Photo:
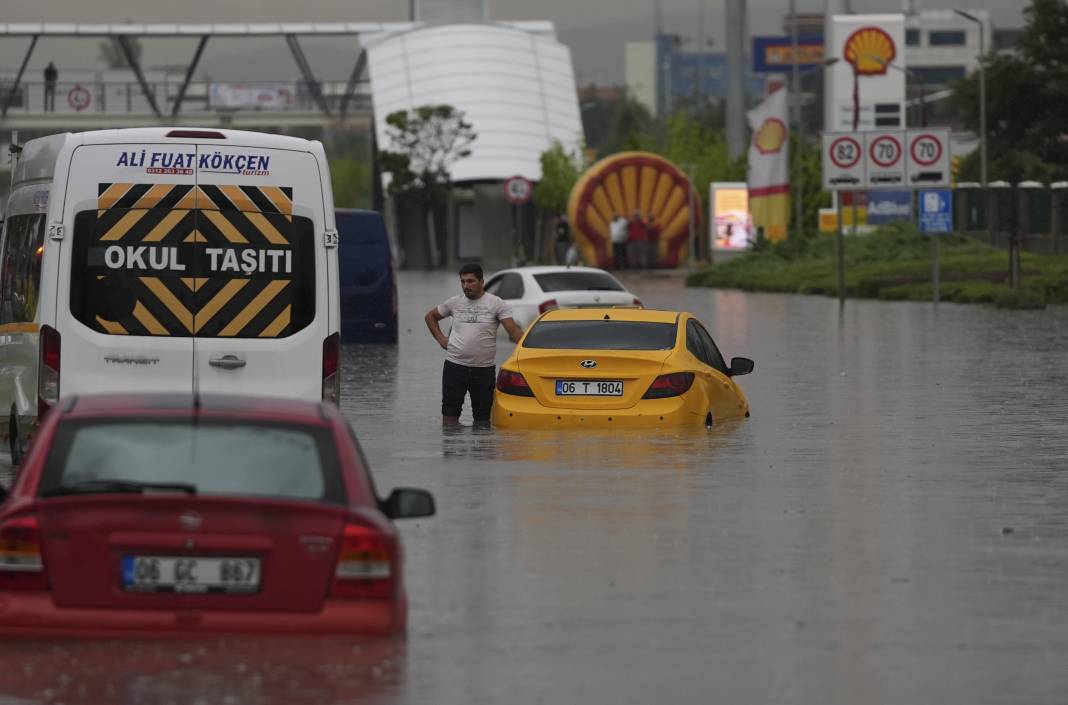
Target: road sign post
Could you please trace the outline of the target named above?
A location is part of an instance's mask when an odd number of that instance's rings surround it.
[[[533,192],[533,182],[522,176],[518,175],[505,180],[504,185],[505,197],[512,205],[513,266],[519,266],[525,263],[526,257],[522,239],[519,235],[518,216],[519,206],[526,203],[531,199]]]
[[[936,305],[940,299],[940,233],[952,233],[952,192],[947,189],[919,191],[919,210],[920,228],[922,232],[931,234],[932,245],[932,275],[933,301]]]

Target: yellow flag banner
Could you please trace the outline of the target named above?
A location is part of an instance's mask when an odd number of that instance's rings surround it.
[[[748,155],[748,182],[750,211],[754,228],[759,232],[761,228],[766,238],[777,241],[785,238],[789,219],[789,134],[787,126],[787,90],[780,88],[768,96],[763,102],[747,114],[749,125],[753,133]]]

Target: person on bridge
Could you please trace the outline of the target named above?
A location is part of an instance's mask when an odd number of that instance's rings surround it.
[[[55,97],[56,85],[58,78],[58,71],[53,62],[50,61],[44,70],[44,112],[55,112]]]
[[[484,273],[479,264],[465,264],[459,271],[462,295],[453,296],[425,314],[425,322],[431,334],[446,353],[442,375],[442,421],[444,426],[458,425],[465,395],[470,394],[475,427],[489,427],[495,383],[495,362],[498,325],[503,326],[513,342],[518,342],[524,333],[514,321],[510,307],[499,297],[484,290]],[[452,317],[451,331],[447,337],[441,330],[439,320]]]

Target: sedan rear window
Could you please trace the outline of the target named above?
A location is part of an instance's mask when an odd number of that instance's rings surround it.
[[[638,321],[583,320],[579,321],[541,321],[535,324],[523,342],[523,347],[543,349],[646,350],[669,350],[675,348],[676,324]]]
[[[240,421],[201,419],[194,421],[187,419],[136,420],[131,419],[65,423],[58,429],[55,445],[48,459],[40,489],[41,496],[111,492],[135,492],[184,491],[204,495],[256,496],[347,504],[338,460],[329,430],[320,427]]]
[[[532,275],[544,292],[601,290],[606,291],[625,291],[624,287],[609,274],[601,272],[564,271]]]

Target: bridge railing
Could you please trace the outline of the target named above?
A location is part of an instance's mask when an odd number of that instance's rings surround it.
[[[58,81],[51,87],[44,82],[21,82],[13,92],[10,81],[0,80],[0,108],[6,107],[6,115],[32,115],[54,113],[73,115],[88,113],[154,116],[153,101],[161,114],[219,114],[257,112],[321,112],[324,105],[333,114],[341,113],[343,102],[347,112],[370,111],[371,100],[368,82],[357,83],[351,95],[345,99],[349,84],[347,80],[333,81],[212,82],[194,81],[189,83],[183,95],[181,81],[158,81],[146,83],[149,98],[138,81]],[[181,100],[178,111],[173,108]]]

